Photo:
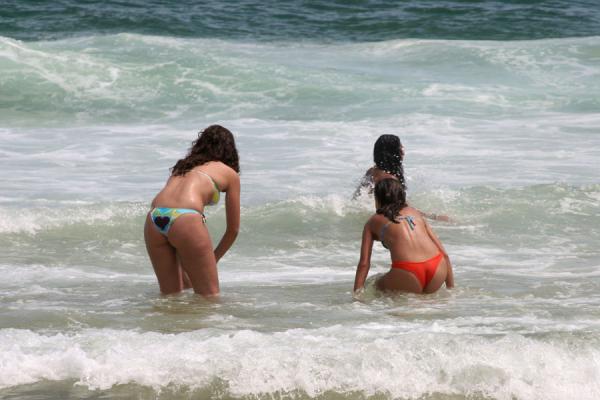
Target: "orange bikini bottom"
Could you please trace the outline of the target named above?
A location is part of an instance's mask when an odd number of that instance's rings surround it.
[[[398,261],[392,262],[392,268],[404,270],[413,274],[420,282],[423,289],[427,286],[432,279],[444,255],[440,252],[435,256],[427,260],[420,262]]]

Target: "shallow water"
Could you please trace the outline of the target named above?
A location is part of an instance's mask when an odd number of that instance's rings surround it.
[[[326,21],[353,18],[365,22],[424,18],[423,31],[392,23],[390,29],[352,27],[347,21],[319,32],[315,21],[324,5],[302,7],[289,19],[274,11],[232,14],[234,19],[250,14],[247,25],[212,35],[201,25],[182,23],[180,33],[142,21],[137,9],[110,2],[116,14],[133,22],[108,24],[103,7],[81,14],[81,6],[61,1],[45,20],[16,3],[1,12],[0,62],[0,276],[0,397],[9,399],[100,398],[535,399],[597,399],[600,395],[600,250],[600,192],[598,160],[600,156],[600,38],[593,29],[599,11],[585,2],[533,4],[511,3],[520,13],[492,13],[494,3],[437,2],[447,13],[441,30],[435,12],[390,8],[382,4],[346,6],[335,3],[322,16]],[[219,266],[222,298],[214,304],[189,294],[161,297],[143,245],[142,227],[149,202],[202,127],[220,122],[235,133],[242,160],[242,225],[238,240]],[[372,143],[382,133],[399,134],[405,147],[410,203],[423,210],[451,216],[451,223],[432,222],[453,260],[457,288],[430,295],[381,296],[370,290],[355,300],[351,293],[363,224],[373,211],[373,200],[367,196],[351,201],[354,188],[371,161]],[[215,241],[224,230],[223,204],[207,210],[208,226]],[[378,243],[374,251],[371,275],[387,271],[390,257]],[[282,25],[279,36],[252,25],[265,19]],[[185,18],[177,6],[155,1],[164,8],[152,13]],[[555,18],[554,35],[535,26],[545,18]],[[210,3],[206,21],[222,16],[216,4]],[[479,29],[459,25],[480,17]],[[66,17],[63,29],[51,22],[62,14]],[[585,11],[581,24],[565,23]],[[529,9],[531,24],[518,23],[517,16],[527,17]],[[81,25],[90,15],[98,17],[85,28]],[[202,12],[192,9],[189,21]]]

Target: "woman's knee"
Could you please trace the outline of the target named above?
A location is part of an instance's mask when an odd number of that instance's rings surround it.
[[[220,290],[219,290],[218,286],[215,288],[211,288],[207,291],[209,292],[204,293],[203,296],[209,298],[218,298],[220,294]]]
[[[182,288],[177,285],[178,286],[172,285],[162,285],[159,280],[159,285],[161,294],[165,295],[176,294],[182,292]]]
[[[212,298],[210,299],[218,298],[220,293],[218,281],[214,282],[203,282],[199,285],[194,286],[194,292],[197,294],[202,296],[206,298]]]

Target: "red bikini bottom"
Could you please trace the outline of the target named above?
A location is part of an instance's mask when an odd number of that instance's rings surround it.
[[[430,283],[443,257],[442,253],[439,254],[427,260],[420,262],[398,261],[392,262],[392,268],[404,270],[413,274],[420,282],[423,289]]]

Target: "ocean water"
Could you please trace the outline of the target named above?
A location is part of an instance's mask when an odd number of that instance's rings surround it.
[[[0,389],[1,399],[133,399],[599,399],[600,389],[600,6],[591,1],[517,1],[301,2],[87,2],[3,1],[0,8]],[[191,293],[161,297],[143,242],[142,227],[152,196],[162,187],[174,162],[182,157],[199,130],[216,122],[234,131],[241,157],[242,219],[240,237],[218,267],[222,293],[219,303],[206,302]],[[383,133],[398,134],[404,143],[410,202],[419,209],[451,216],[451,223],[431,222],[453,260],[457,288],[430,295],[381,296],[371,290],[353,300],[352,289],[363,224],[373,212],[373,200],[366,195],[351,201],[357,182],[372,162],[372,144]],[[209,228],[215,242],[224,230],[223,204],[207,210]],[[376,243],[370,275],[387,271],[389,260],[386,251]]]

